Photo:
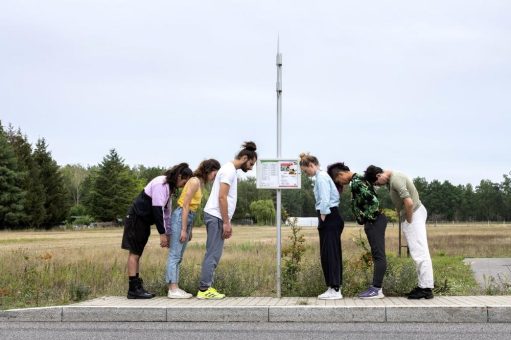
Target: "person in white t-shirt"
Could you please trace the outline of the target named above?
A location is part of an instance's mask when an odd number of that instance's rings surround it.
[[[237,170],[240,169],[245,172],[251,170],[257,160],[256,145],[254,142],[245,142],[233,161],[223,165],[217,173],[209,198],[204,209],[204,219],[207,230],[207,234],[206,251],[202,266],[199,290],[197,294],[197,298],[202,299],[222,299],[226,295],[220,293],[212,286],[214,278],[214,273],[222,254],[225,239],[229,239],[232,235],[232,227],[230,222],[235,211],[237,199]]]

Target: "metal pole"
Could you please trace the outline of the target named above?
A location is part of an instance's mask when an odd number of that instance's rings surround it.
[[[401,257],[402,239],[401,232],[402,234],[401,227],[401,221],[399,213],[399,210],[396,210],[398,214],[398,256]]]
[[[282,56],[279,50],[279,40],[278,38],[277,54],[276,58],[277,72],[277,82],[276,86],[277,98],[277,159],[280,159],[281,155],[281,126],[282,106],[281,102],[282,92]],[[281,190],[277,188],[276,207],[276,214],[277,236],[277,270],[276,275],[277,287],[277,297],[280,298],[281,296]]]

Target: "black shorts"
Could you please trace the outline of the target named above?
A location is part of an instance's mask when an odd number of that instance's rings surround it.
[[[133,254],[141,256],[150,236],[150,224],[146,222],[139,217],[130,210],[129,214],[127,216],[125,221],[124,230],[121,247],[123,249],[129,250]]]

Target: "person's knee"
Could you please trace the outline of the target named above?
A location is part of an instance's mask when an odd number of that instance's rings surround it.
[[[130,252],[128,256],[128,260],[131,261],[136,261],[138,262],[140,258],[140,255],[135,254]]]
[[[386,258],[385,254],[377,253],[376,253],[372,254],[372,255],[374,262],[386,262]]]
[[[410,253],[410,255],[414,261],[415,262],[418,264],[424,263],[425,262],[430,261],[430,259],[429,254],[428,254],[424,252],[417,252],[415,253]]]

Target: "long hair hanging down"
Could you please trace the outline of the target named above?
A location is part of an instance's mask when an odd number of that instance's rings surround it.
[[[174,193],[177,186],[177,183],[179,175],[181,175],[181,179],[188,179],[192,176],[193,172],[192,171],[189,167],[187,163],[181,163],[179,164],[174,166],[165,172],[164,174],[166,177],[166,182],[168,183],[169,187],[170,193]]]
[[[211,172],[216,171],[218,171],[221,167],[219,162],[215,159],[209,159],[201,162],[195,171],[194,170],[193,176],[198,178],[200,179],[205,183],[207,182],[208,176]]]

